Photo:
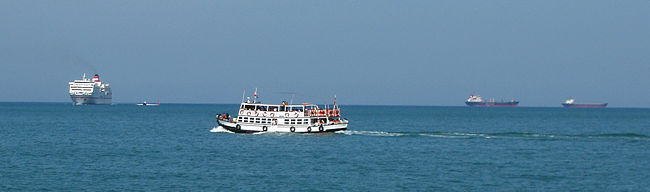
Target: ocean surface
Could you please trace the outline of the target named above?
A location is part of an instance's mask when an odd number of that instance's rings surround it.
[[[510,108],[367,106],[342,106],[342,113],[351,123],[347,131],[323,134],[288,134],[284,133],[236,134],[215,127],[215,114],[226,112],[236,114],[237,105],[164,104],[158,107],[145,107],[123,104],[107,106],[73,106],[68,103],[0,103],[0,191],[232,191],[527,191],[650,191],[650,109],[628,109],[616,108],[594,109],[535,108],[528,107]]]

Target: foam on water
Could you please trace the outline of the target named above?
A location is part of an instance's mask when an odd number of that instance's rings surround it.
[[[643,139],[648,140],[650,137],[645,135],[624,133],[618,134],[606,134],[584,135],[557,135],[551,134],[529,133],[510,132],[498,133],[472,133],[450,132],[395,132],[373,131],[352,131],[348,130],[346,131],[340,131],[335,133],[347,135],[377,136],[386,137],[398,137],[419,136],[443,138],[481,138],[490,139],[494,138],[517,139]]]
[[[216,126],[218,127],[213,127],[210,131],[210,132],[217,133],[235,133],[226,129],[221,126]]]
[[[348,135],[357,135],[376,136],[383,136],[388,137],[399,136],[403,136],[407,134],[403,133],[395,133],[379,131],[353,131],[348,130],[344,131],[339,131],[334,133],[336,133]]]

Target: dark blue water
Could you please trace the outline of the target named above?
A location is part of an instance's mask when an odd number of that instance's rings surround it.
[[[0,191],[81,190],[89,191],[102,190],[136,191],[141,190],[192,191],[240,190],[257,191],[468,191],[650,191],[650,109],[482,108],[452,107],[389,107],[343,106],[343,113],[351,122],[349,131],[325,134],[237,134],[209,131],[215,126],[214,115],[220,112],[236,113],[236,105],[163,105],[159,107],[140,107],[133,105],[93,106],[72,106],[68,104],[19,103],[0,103]]]

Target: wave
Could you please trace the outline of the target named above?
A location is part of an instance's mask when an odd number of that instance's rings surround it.
[[[351,131],[348,130],[344,131],[339,131],[334,133],[336,133],[348,135],[360,135],[377,136],[404,136],[408,133],[394,133],[378,131]]]
[[[220,126],[216,127],[213,127],[210,131],[210,132],[217,133],[235,133],[233,132],[228,130]]]
[[[395,132],[373,131],[352,131],[346,130],[346,131],[335,132],[339,134],[350,135],[390,137],[415,137],[419,136],[447,138],[484,138],[488,139],[495,138],[514,138],[537,139],[582,139],[580,138],[589,139],[605,139],[610,138],[617,139],[639,139],[650,140],[650,136],[641,134],[631,133],[619,133],[601,134],[587,135],[589,134],[581,135],[572,135],[550,134],[519,132],[488,133],[473,133],[451,132]]]

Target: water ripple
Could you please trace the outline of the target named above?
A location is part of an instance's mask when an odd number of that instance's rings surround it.
[[[542,139],[610,139],[627,139],[646,140],[650,140],[650,136],[633,133],[619,133],[597,134],[572,135],[550,134],[519,132],[488,133],[473,133],[451,132],[394,132],[372,131],[340,131],[335,133],[350,135],[374,136],[389,137],[403,137],[424,136],[428,137],[451,138],[521,138],[528,138],[533,139],[537,138]]]

